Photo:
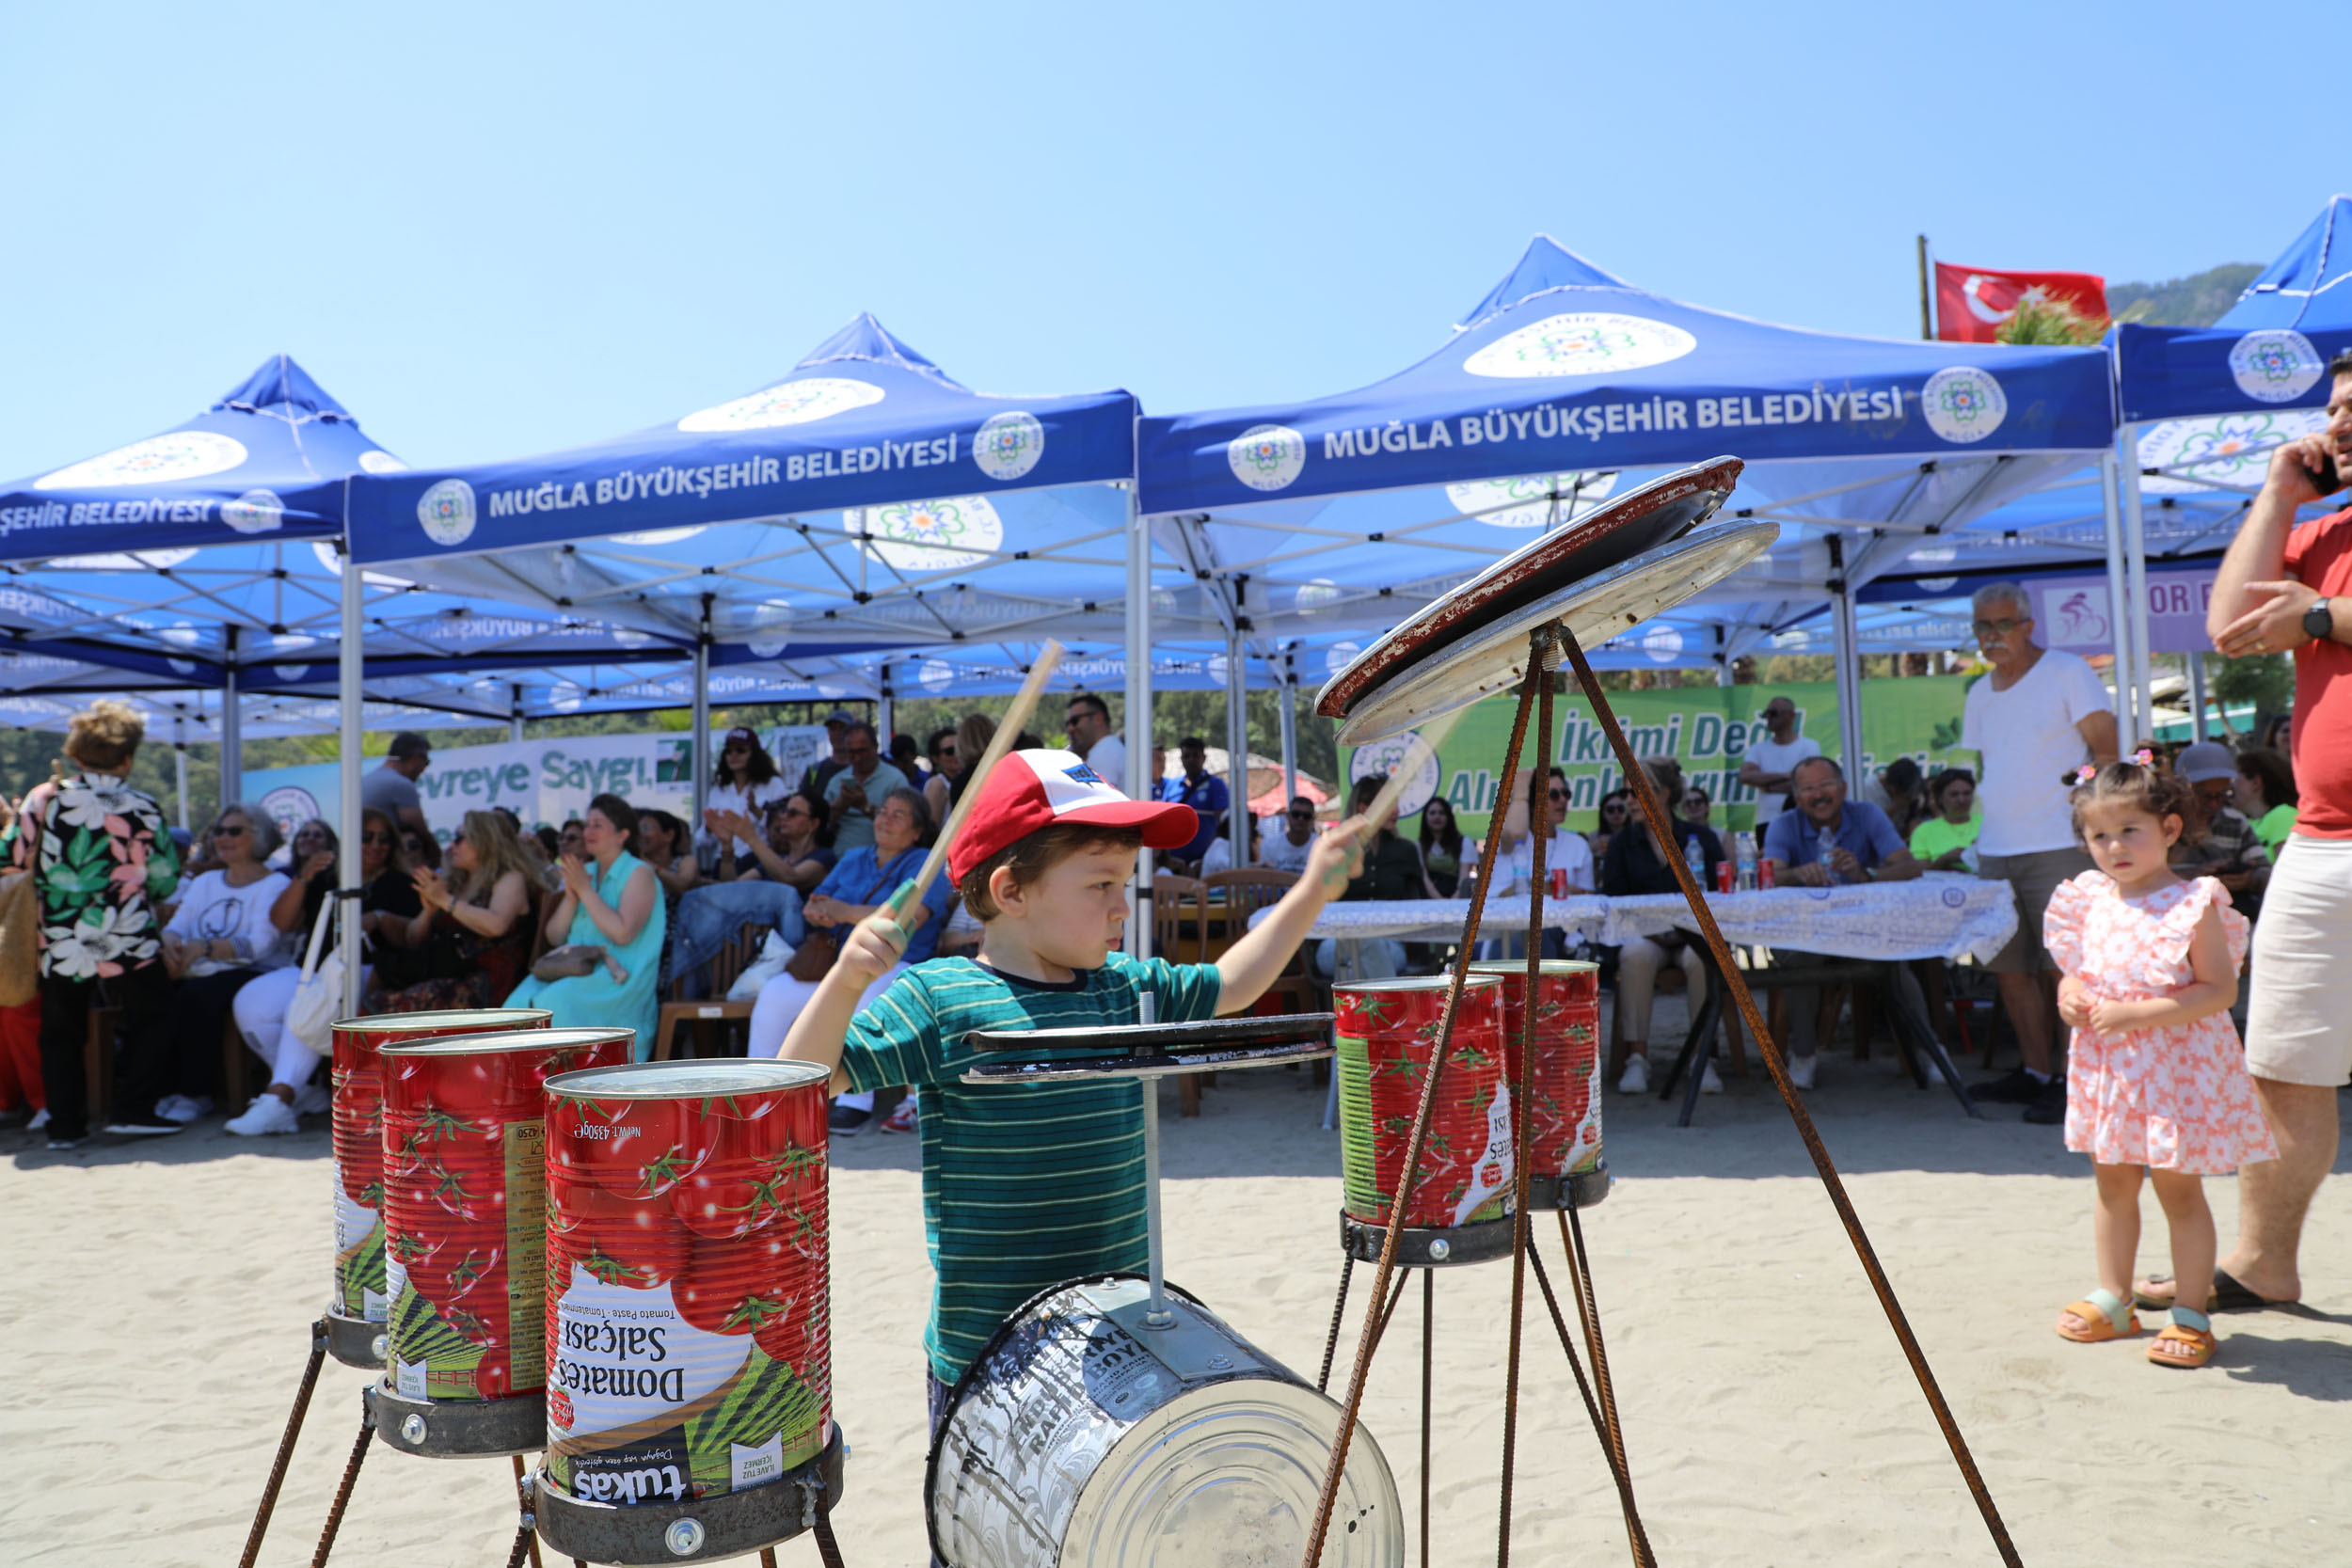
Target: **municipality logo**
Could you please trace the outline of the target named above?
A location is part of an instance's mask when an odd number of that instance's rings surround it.
[[[431,539],[443,546],[453,546],[464,542],[474,531],[477,515],[474,491],[466,481],[453,478],[435,483],[420,498],[417,507],[418,521]]]
[[[2316,409],[2243,412],[2215,417],[2161,421],[2141,437],[2139,445],[2143,491],[2152,494],[2199,493],[2213,485],[2261,486],[2272,452],[2281,445],[2325,430],[2325,415]]]
[[[266,489],[253,489],[222,505],[221,520],[234,531],[246,534],[256,534],[275,531],[282,526],[285,509],[282,500],[274,493]]]
[[[1694,336],[1677,326],[1651,319],[1608,312],[1573,312],[1552,316],[1501,337],[1470,356],[1463,367],[1469,373],[1496,378],[1556,377],[1615,373],[1649,367],[1686,356],[1697,347]]]
[[[183,431],[150,437],[54,471],[33,483],[36,490],[146,485],[200,478],[235,468],[246,461],[247,451],[244,444],[230,436],[204,431]]]
[[[2287,403],[2301,397],[2318,380],[2325,363],[2306,336],[2292,329],[2266,329],[2246,333],[2232,349],[2228,361],[2235,385],[2249,397],[2265,403]]]
[[[834,377],[812,377],[788,381],[736,400],[691,414],[676,421],[680,432],[726,434],[811,422],[883,400],[882,388],[862,381]]]
[[[1228,462],[1236,478],[1250,488],[1268,492],[1281,490],[1295,481],[1303,470],[1307,453],[1306,439],[1296,429],[1271,423],[1252,426],[1228,444]]]
[[[1985,439],[1997,430],[2006,417],[2007,400],[1995,377],[1985,370],[1962,365],[1942,370],[1930,376],[1920,391],[1922,411],[1932,433],[1952,443],[1968,444]]]
[[[1031,471],[1041,458],[1045,436],[1041,422],[1026,412],[1015,411],[995,415],[983,422],[972,439],[972,455],[986,476],[1001,482],[1017,481]]]
[[[858,539],[866,555],[903,571],[929,572],[981,565],[1004,544],[1004,520],[987,499],[977,495],[845,510],[843,530]]]

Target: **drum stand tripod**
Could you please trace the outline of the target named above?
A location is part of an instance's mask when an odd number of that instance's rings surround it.
[[[1630,1554],[1638,1568],[1656,1568],[1638,1513],[1593,1290],[1589,1257],[1572,1199],[1564,1199],[1559,1217],[1577,1307],[1594,1372],[1589,1386],[1553,1292],[1530,1243],[1530,1167],[1519,1160],[1512,1219],[1512,1283],[1502,1437],[1497,1565],[1508,1568],[1525,1277],[1532,1263],[1619,1494]],[[1780,1053],[1693,877],[1679,855],[1665,856],[1722,978],[1771,1073],[2004,1562],[2015,1568],[2021,1561],[1971,1454],[1805,1108],[1793,1090]],[[1536,767],[1548,766],[1552,751],[1554,670],[1564,653],[1647,820],[1661,844],[1674,842],[1671,819],[1649,784],[1567,623],[1558,619],[1536,629],[1531,637],[1512,732],[1495,799],[1499,808],[1511,801],[1532,708],[1536,718]],[[1392,1222],[1381,1235],[1375,1276],[1349,1376],[1344,1409],[1311,1528],[1304,1568],[1318,1565],[1371,1364],[1406,1282],[1391,1276],[1415,1261],[1399,1258],[1406,1227]],[[1493,872],[1502,856],[1483,855],[1466,927],[1453,968],[1445,1010],[1406,1148],[1397,1194],[1414,1191]],[[1435,1261],[1423,1258],[1422,1536],[1423,1568],[1428,1562],[1429,1411]],[[1531,819],[1532,863],[1527,981],[1534,991],[1540,959],[1547,834]],[[1531,1006],[1514,1096],[1515,1150],[1526,1148],[1535,1048]],[[1349,1276],[1344,1272],[1325,1362],[1325,1382],[1336,1349]]]

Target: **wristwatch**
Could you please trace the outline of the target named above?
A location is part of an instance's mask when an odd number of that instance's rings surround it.
[[[2333,615],[2330,599],[2324,596],[2315,600],[2303,613],[2301,626],[2306,635],[2316,641],[2327,641],[2333,635]]]

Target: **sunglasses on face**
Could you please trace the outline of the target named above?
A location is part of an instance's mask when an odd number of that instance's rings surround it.
[[[362,834],[361,843],[366,846],[388,846],[394,841],[383,833],[371,832]]]
[[[247,831],[243,825],[220,825],[213,830],[213,837],[232,839],[245,836]]]
[[[1289,809],[1285,815],[1289,817],[1295,819],[1311,819],[1313,814],[1311,810],[1296,809]]]
[[[1555,801],[1565,801],[1568,798],[1565,790],[1553,789],[1549,792],[1549,798]]]
[[[1602,807],[1602,815],[1607,816],[1623,816],[1626,808],[1621,802],[1612,802]]]
[[[794,804],[780,808],[776,814],[779,817],[799,816],[807,816],[811,815],[806,808],[800,805]]]

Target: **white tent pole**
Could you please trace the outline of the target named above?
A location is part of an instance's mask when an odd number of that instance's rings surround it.
[[[339,771],[340,864],[338,881],[342,889],[361,886],[361,784],[363,630],[362,602],[363,576],[345,546],[340,582],[339,696],[340,703]],[[342,1001],[344,1016],[358,1016],[360,1007],[361,960],[358,902],[344,903],[338,927],[344,974]]]
[[[689,834],[700,830],[707,801],[713,769],[710,743],[708,602],[706,598],[703,626],[694,645],[690,753],[692,810]],[[723,853],[732,847],[723,847]]]
[[[1237,869],[1248,865],[1251,836],[1247,829],[1251,819],[1248,800],[1248,750],[1247,710],[1248,690],[1245,644],[1240,629],[1233,629],[1228,636],[1228,709],[1229,807],[1228,821],[1232,863]]]
[[[220,755],[220,800],[223,806],[242,799],[242,745],[239,670],[236,661],[238,628],[232,626],[225,631],[228,657],[225,673],[222,738]]]
[[[890,665],[885,661],[880,668],[882,682],[876,706],[877,717],[878,745],[886,761],[888,757],[895,730],[895,691],[891,683]]]
[[[1282,652],[1280,728],[1284,785],[1283,801],[1284,807],[1298,795],[1296,757],[1297,752],[1296,704],[1298,694],[1295,647],[1285,647]]]
[[[1839,712],[1841,764],[1851,787],[1859,787],[1865,758],[1862,742],[1859,636],[1851,589],[1846,576],[1843,541],[1834,534],[1829,540],[1833,576],[1830,585],[1836,630],[1835,669]]]
[[[509,739],[511,743],[519,744],[525,739],[524,727],[525,721],[520,683],[510,683],[510,697]]]
[[[2138,453],[2138,426],[2127,423],[2119,434],[2124,547],[2129,594],[2135,712],[2138,721],[2134,734],[2123,738],[2125,748],[2140,738],[2153,738],[2153,657]]]
[[[1129,483],[1127,558],[1125,738],[1132,795],[1150,766],[1152,744],[1151,552],[1150,531],[1133,485]],[[1152,956],[1153,942],[1153,852],[1147,847],[1138,852],[1136,913],[1129,919],[1126,946],[1130,955],[1142,959]]]
[[[2204,655],[2201,650],[2192,650],[2187,656],[2191,703],[2192,739],[2201,742],[2208,738],[2207,691]]]
[[[187,766],[184,715],[176,715],[174,720],[173,741],[175,782],[175,807],[178,826],[183,832],[189,829]]]
[[[2117,719],[2122,746],[2129,746],[2136,736],[2136,709],[2131,679],[2133,665],[2130,651],[2130,587],[2125,566],[2119,490],[2119,462],[2113,446],[2103,453],[2100,467],[2104,512],[2111,631],[2115,644],[2114,677]]]

